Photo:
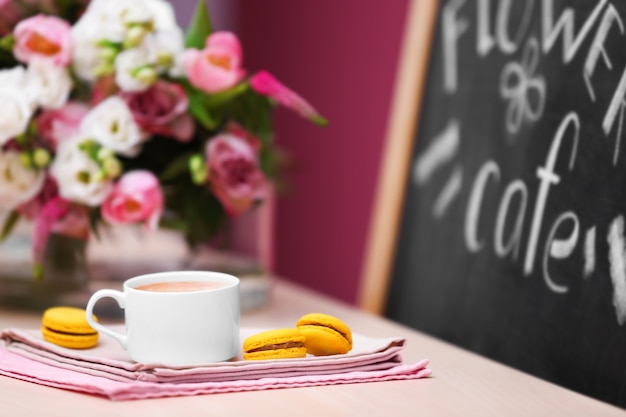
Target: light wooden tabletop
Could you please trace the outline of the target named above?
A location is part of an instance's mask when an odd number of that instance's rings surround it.
[[[626,416],[626,411],[578,394],[530,376],[376,316],[368,314],[287,282],[278,281],[274,284],[270,305],[243,315],[242,326],[277,327],[292,327],[300,315],[317,311],[336,315],[348,323],[355,332],[374,337],[404,336],[408,343],[403,359],[408,364],[429,357],[433,376],[427,379],[274,390],[120,402],[115,402],[93,396],[56,389],[5,377],[0,377],[0,415],[15,417],[24,416],[69,417],[76,416],[105,417],[142,416],[252,416],[256,417],[297,416],[481,416]],[[0,327],[36,328],[39,324],[40,316],[0,308]]]

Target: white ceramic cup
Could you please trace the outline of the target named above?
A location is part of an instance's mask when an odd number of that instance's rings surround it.
[[[141,275],[124,281],[123,292],[110,289],[99,290],[92,295],[86,307],[86,316],[90,326],[96,330],[117,340],[127,352],[132,360],[142,363],[153,363],[174,366],[189,366],[228,360],[236,356],[239,346],[240,290],[239,279],[231,275],[216,272],[200,271],[176,271]],[[93,319],[93,309],[97,301],[106,297],[114,298],[124,311],[126,334],[122,334],[104,326]],[[165,283],[203,282],[216,283],[222,285],[216,288],[193,291],[159,292],[136,289],[144,284]]]

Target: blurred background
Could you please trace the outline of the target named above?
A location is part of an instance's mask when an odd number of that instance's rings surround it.
[[[305,2],[286,0],[207,0],[215,30],[229,30],[237,34],[243,46],[244,66],[250,73],[266,69],[309,101],[329,122],[329,127],[320,129],[287,110],[279,108],[275,114],[276,142],[292,156],[293,164],[287,178],[291,187],[267,207],[271,212],[270,224],[262,212],[257,211],[240,218],[235,227],[235,247],[240,253],[260,257],[277,275],[353,304],[356,300],[381,156],[407,9],[407,0],[384,2],[377,0],[320,0]],[[173,1],[180,24],[185,28],[196,5],[196,0]],[[269,226],[271,234],[267,237],[263,230]],[[263,241],[269,241],[269,247],[264,246]]]

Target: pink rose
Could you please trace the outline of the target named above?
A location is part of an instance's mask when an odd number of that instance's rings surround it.
[[[15,43],[13,51],[17,59],[22,62],[28,63],[34,55],[52,60],[55,65],[62,66],[68,66],[72,57],[72,47],[71,27],[67,22],[57,17],[51,16],[46,16],[41,14],[26,19],[20,22],[16,27],[14,33],[15,39]]]
[[[209,181],[212,191],[230,216],[241,214],[250,208],[254,202],[262,199],[265,195],[267,190],[265,177],[258,164],[257,154],[253,146],[246,140],[231,134],[224,133],[210,139],[206,146],[206,161],[209,172]]]
[[[252,88],[258,93],[269,97],[276,101],[282,105],[295,111],[302,116],[319,125],[325,126],[328,122],[305,100],[296,93],[281,83],[272,75],[266,71],[260,71],[250,78],[249,82]]]
[[[124,223],[145,222],[147,230],[155,230],[158,226],[164,203],[164,197],[157,178],[155,175],[148,171],[142,170],[138,170],[125,173],[115,185],[112,191],[103,203],[101,209],[104,219],[112,223]]]
[[[200,89],[210,93],[215,93],[233,86],[245,75],[245,71],[241,68],[242,62],[242,53],[241,46],[236,36],[229,32],[216,32],[207,37],[204,50],[190,49],[185,51],[183,55],[183,64],[184,70],[191,84]]]
[[[136,123],[146,132],[170,136],[184,142],[189,140],[193,134],[195,125],[190,115],[186,113],[188,105],[188,100],[184,89],[178,84],[159,81],[146,91],[134,93],[122,93],[121,96],[128,106]]]
[[[55,110],[44,110],[37,118],[37,127],[40,136],[50,144],[54,151],[57,143],[70,137],[79,131],[80,123],[89,110],[88,106],[79,102],[67,102],[64,106]]]

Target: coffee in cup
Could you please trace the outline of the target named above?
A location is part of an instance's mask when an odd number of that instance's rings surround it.
[[[239,279],[231,275],[205,271],[175,271],[141,275],[124,282],[123,291],[109,289],[99,290],[92,295],[87,305],[86,316],[89,323],[94,329],[118,341],[134,361],[142,363],[159,364],[169,366],[190,366],[222,361],[235,357],[239,349],[239,330],[240,308]],[[93,320],[93,309],[98,300],[106,297],[114,298],[124,311],[126,334],[119,333]]]
[[[138,286],[134,288],[141,291],[168,292],[178,292],[199,291],[210,290],[224,287],[226,284],[215,282],[189,281],[175,282],[168,282],[157,282]]]

